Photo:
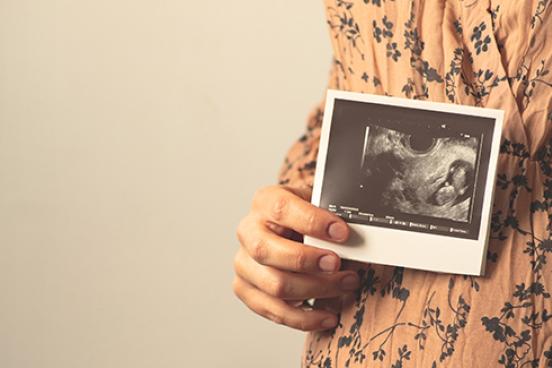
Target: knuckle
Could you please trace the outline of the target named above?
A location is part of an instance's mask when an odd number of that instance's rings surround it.
[[[309,234],[313,234],[316,233],[322,222],[319,216],[316,211],[309,211],[309,212],[306,217],[306,230]]]
[[[306,331],[305,332],[310,330],[310,326],[308,322],[305,318],[302,318],[298,320],[296,328],[302,331]]]
[[[272,206],[270,215],[272,219],[276,222],[280,222],[285,216],[288,208],[289,206],[289,200],[287,197],[283,195],[279,195],[275,200],[273,205]]]
[[[252,248],[252,253],[251,255],[254,260],[261,264],[264,264],[268,256],[268,247],[267,243],[265,239],[261,237],[262,238],[259,238],[253,243]]]
[[[243,243],[245,231],[246,223],[246,218],[243,218],[238,225],[236,231],[236,236],[240,243]]]
[[[281,325],[285,324],[285,321],[284,317],[276,313],[271,311],[267,311],[265,314],[266,317],[273,322],[277,324],[281,324]]]
[[[238,240],[240,244],[245,245],[251,237],[251,235],[258,231],[258,227],[254,217],[250,214],[242,218],[239,223],[236,229],[236,235]]]
[[[258,188],[255,192],[253,198],[253,205],[255,205],[265,200],[265,199],[269,192],[273,191],[274,190],[274,186],[263,186],[265,187]]]
[[[305,270],[306,266],[308,262],[308,255],[306,251],[302,246],[297,249],[297,253],[295,257],[295,267],[297,271],[300,271]]]
[[[272,295],[278,298],[283,298],[289,295],[289,291],[290,285],[283,277],[275,276],[269,283],[268,290],[269,288],[268,292]]]

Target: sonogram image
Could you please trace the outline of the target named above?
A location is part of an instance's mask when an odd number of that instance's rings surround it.
[[[361,187],[366,194],[379,201],[378,207],[390,209],[395,212],[427,216],[461,222],[469,222],[471,205],[474,193],[474,186],[477,170],[477,160],[480,141],[478,137],[447,130],[446,124],[435,129],[421,129],[406,131],[395,130],[374,124],[366,125],[363,154],[361,162]]]

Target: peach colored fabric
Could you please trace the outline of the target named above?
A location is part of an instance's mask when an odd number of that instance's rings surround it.
[[[353,297],[341,300],[341,324],[333,331],[308,334],[302,359],[302,367],[552,367],[552,227],[552,146],[550,130],[552,123],[552,0],[546,0],[393,0],[326,0],[325,5],[334,58],[328,86],[337,89],[504,109],[506,113],[498,171],[487,271],[485,277],[468,277],[354,262],[347,262],[345,267],[357,270],[362,278],[362,289]],[[280,182],[289,185],[312,186],[323,106],[321,103],[309,116],[306,134],[292,146],[280,173]]]

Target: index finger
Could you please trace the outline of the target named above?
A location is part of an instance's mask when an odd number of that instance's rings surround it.
[[[315,206],[284,187],[269,187],[257,193],[253,202],[254,206],[265,220],[272,222],[278,225],[292,229],[298,233],[336,242],[342,242],[346,241],[349,235],[349,228],[343,219],[336,215],[328,211]]]

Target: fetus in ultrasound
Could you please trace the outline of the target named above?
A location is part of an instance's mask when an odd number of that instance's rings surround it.
[[[421,129],[404,132],[375,125],[369,125],[366,130],[362,167],[363,181],[361,185],[365,192],[377,201],[380,207],[390,209],[397,212],[428,216],[462,222],[468,222],[474,187],[479,138],[450,132],[445,129]]]

